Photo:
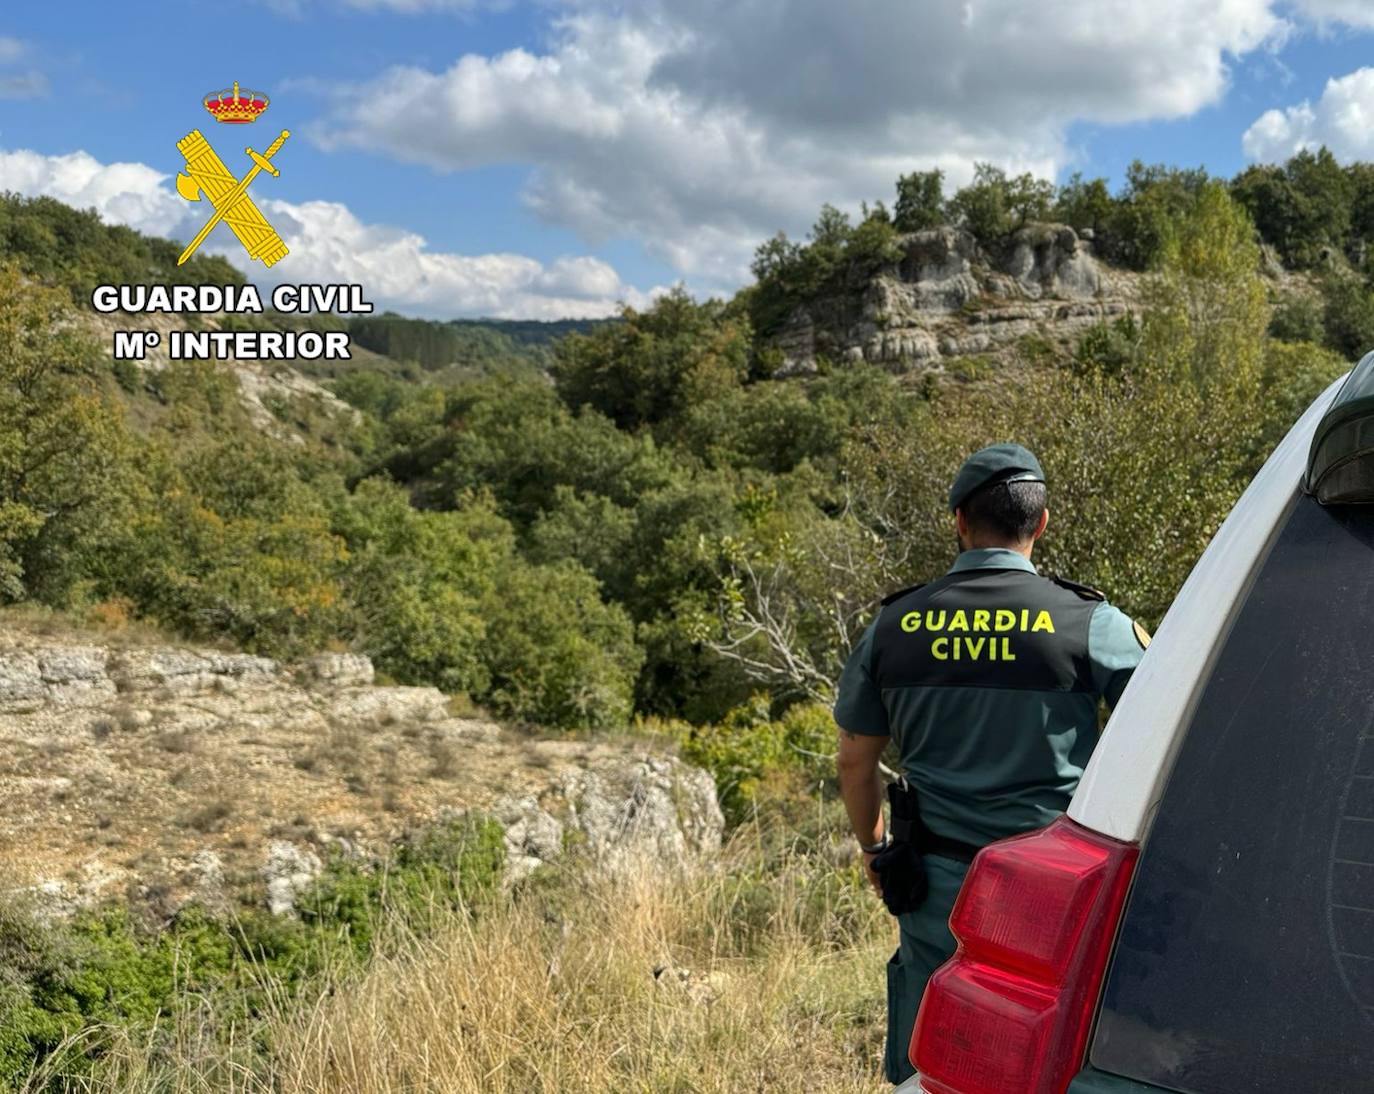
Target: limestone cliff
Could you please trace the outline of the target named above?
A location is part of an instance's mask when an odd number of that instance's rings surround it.
[[[875,275],[861,292],[818,299],[798,307],[772,340],[784,359],[778,375],[814,372],[822,355],[833,362],[866,361],[900,371],[940,369],[947,358],[998,353],[1029,334],[1060,342],[1072,341],[1090,327],[1138,308],[1141,276],[1107,267],[1094,256],[1091,232],[1078,233],[1065,225],[1037,224],[1018,230],[1000,256],[988,255],[967,232],[947,226],[900,236],[901,261]]]

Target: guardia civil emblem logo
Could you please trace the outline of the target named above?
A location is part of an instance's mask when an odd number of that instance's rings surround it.
[[[176,192],[189,201],[200,201],[203,194],[214,208],[214,213],[178,258],[178,266],[186,262],[221,221],[227,224],[252,259],[271,267],[288,253],[288,248],[248,195],[248,188],[263,170],[277,178],[281,171],[271,162],[291,135],[285,128],[262,154],[247,146],[244,151],[254,164],[240,180],[228,169],[201,132],[197,128],[176,144],[185,159],[187,171],[176,176]],[[269,100],[263,92],[241,91],[238,81],[231,88],[210,93],[203,98],[204,108],[221,124],[251,124],[268,108]]]

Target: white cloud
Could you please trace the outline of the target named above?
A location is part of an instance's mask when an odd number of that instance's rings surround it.
[[[108,221],[127,225],[141,231],[162,234],[174,230],[185,213],[184,202],[163,184],[168,176],[140,163],[103,164],[85,152],[49,156],[26,150],[0,151],[0,191],[12,191],[31,196],[46,195],[81,209],[94,208]]]
[[[1305,101],[1282,110],[1269,110],[1258,118],[1243,135],[1242,146],[1246,156],[1258,161],[1279,162],[1302,150],[1312,150],[1325,145],[1341,160],[1374,159],[1374,68],[1366,67],[1342,77],[1329,79],[1318,102]]]
[[[421,235],[398,228],[366,224],[340,203],[317,201],[296,203],[272,200],[262,202],[262,209],[292,252],[269,271],[256,271],[258,279],[275,282],[350,282],[362,284],[374,305],[399,307],[411,314],[435,317],[474,316],[538,319],[612,315],[620,299],[643,307],[648,296],[623,283],[611,265],[589,256],[559,258],[548,265],[519,254],[499,253],[472,256],[430,251]],[[233,241],[225,239],[217,249],[242,268],[248,267]]]
[[[896,175],[921,167],[943,167],[952,186],[966,182],[977,159],[1051,175],[1066,161],[1065,131],[1077,118],[1105,123],[1185,116],[1220,98],[1227,84],[1229,60],[1286,32],[1270,0],[1224,0],[1202,7],[1193,0],[1044,0],[964,0],[963,4],[878,0],[856,5],[824,0],[631,0],[612,9],[600,0],[573,0],[547,51],[462,56],[445,72],[399,67],[350,92],[314,137],[326,147],[357,146],[448,171],[495,163],[528,164],[534,169],[524,198],[542,217],[596,239],[623,234],[639,240],[702,288],[732,287],[744,280],[753,246],[780,226],[796,234],[808,226],[824,200],[854,208],[862,200],[889,199]]]
[[[10,71],[27,59],[30,51],[27,43],[17,38],[0,36],[0,99],[24,99],[38,97],[47,93],[48,83],[46,76],[37,68],[29,67],[16,71]]]
[[[516,318],[586,317],[613,314],[620,300],[643,307],[651,296],[623,283],[611,265],[591,256],[564,257],[548,263],[517,254],[462,255],[431,250],[420,234],[393,227],[362,222],[343,204],[319,201],[298,203],[259,198],[261,208],[292,252],[270,270],[250,261],[225,228],[216,228],[205,249],[222,254],[260,284],[347,281],[362,284],[372,304],[430,317],[486,316]],[[167,175],[139,163],[103,164],[85,152],[48,156],[25,150],[0,151],[0,191],[50,196],[79,208],[94,208],[106,221],[124,224],[147,233],[188,240],[209,215],[204,202],[192,206],[176,194]]]
[[[1292,0],[1295,13],[1323,28],[1333,24],[1341,24],[1356,28],[1374,28],[1374,5],[1367,0]]]

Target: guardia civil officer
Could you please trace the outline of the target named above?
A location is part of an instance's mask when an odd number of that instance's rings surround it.
[[[888,1023],[885,1068],[888,1080],[899,1084],[914,1074],[907,1053],[919,1004],[929,977],[956,949],[947,921],[972,856],[988,842],[1044,826],[1066,809],[1097,739],[1099,699],[1115,705],[1150,637],[1094,589],[1037,573],[1030,556],[1048,521],[1045,477],[1036,456],[1020,445],[999,443],[972,454],[962,466],[948,496],[961,551],[950,571],[933,582],[891,594],[853,649],[842,675],[834,714],[840,730],[838,761],[841,791],[871,881],[900,921],[900,946],[887,967]],[[905,782],[890,786],[891,830],[884,829],[879,757],[890,739],[895,742]]]

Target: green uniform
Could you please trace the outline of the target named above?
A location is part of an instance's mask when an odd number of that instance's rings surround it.
[[[905,775],[918,791],[922,821],[934,834],[979,847],[994,840],[1044,826],[1066,809],[1096,742],[1099,699],[1114,705],[1141,657],[1148,637],[1093,589],[1039,576],[1025,556],[1003,548],[963,551],[949,573],[934,582],[890,596],[854,649],[841,677],[834,717],[843,729],[854,734],[894,737]],[[906,1054],[917,1009],[929,975],[955,950],[947,922],[967,866],[954,858],[925,855],[931,891],[920,910],[900,916],[901,946],[889,965],[888,1078],[896,1084],[913,1074]]]

